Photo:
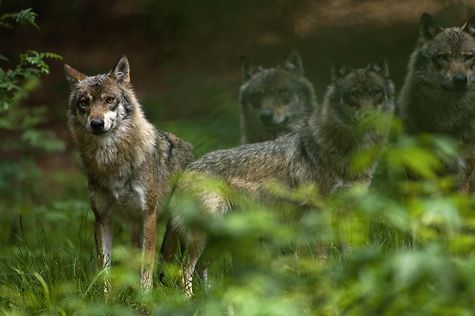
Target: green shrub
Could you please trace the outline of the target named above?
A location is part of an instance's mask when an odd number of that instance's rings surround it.
[[[14,192],[22,191],[35,180],[39,180],[35,162],[41,153],[49,152],[62,151],[64,147],[62,141],[57,138],[53,131],[40,127],[46,121],[46,108],[27,104],[25,99],[31,91],[38,87],[40,77],[49,73],[49,68],[45,59],[61,59],[59,55],[48,52],[40,52],[29,50],[19,56],[18,64],[14,65],[4,56],[0,54],[0,61],[3,65],[0,69],[0,131],[2,138],[0,150],[3,158],[0,164],[0,197],[16,199]],[[36,15],[30,8],[16,13],[7,13],[0,16],[0,27],[11,28],[16,24],[23,23],[36,27]]]

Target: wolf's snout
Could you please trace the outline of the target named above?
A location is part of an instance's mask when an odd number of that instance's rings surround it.
[[[105,124],[103,119],[92,119],[90,123],[91,128],[93,132],[102,132],[104,129]]]
[[[263,123],[267,125],[271,125],[273,120],[274,116],[273,112],[269,110],[263,110],[265,111],[261,111],[260,115],[260,119]]]
[[[289,119],[289,115],[276,113],[274,111],[270,110],[262,110],[260,114],[260,119],[264,126],[275,128],[275,127],[283,125],[287,123]]]
[[[467,76],[463,75],[455,75],[452,80],[453,80],[453,84],[458,88],[464,88],[467,86],[468,80]]]

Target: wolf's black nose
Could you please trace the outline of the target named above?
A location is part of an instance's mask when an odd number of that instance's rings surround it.
[[[273,112],[270,110],[264,110],[260,112],[260,120],[265,124],[271,124],[273,119]]]
[[[468,80],[467,76],[463,75],[455,75],[453,78],[453,83],[458,87],[465,87],[467,84]]]
[[[91,128],[93,131],[98,132],[102,131],[104,128],[104,120],[102,119],[92,119],[90,123]]]

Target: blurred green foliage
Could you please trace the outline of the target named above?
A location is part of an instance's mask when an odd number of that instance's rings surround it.
[[[455,192],[455,179],[441,172],[444,166],[453,162],[460,151],[455,140],[438,137],[410,137],[403,134],[400,125],[395,121],[391,141],[384,149],[378,170],[370,188],[355,186],[328,197],[317,196],[312,186],[290,191],[275,184],[273,193],[297,204],[263,205],[251,197],[228,191],[240,204],[240,211],[219,218],[203,215],[196,203],[187,197],[177,196],[177,212],[181,212],[189,224],[207,232],[210,240],[202,262],[209,262],[210,289],[204,288],[199,276],[195,278],[196,297],[187,302],[178,284],[180,255],[176,264],[166,266],[159,262],[157,267],[166,273],[166,285],[156,283],[151,293],[141,293],[138,280],[140,256],[130,247],[127,226],[116,222],[111,276],[112,290],[108,303],[104,298],[102,284],[104,273],[97,269],[92,227],[93,217],[89,209],[85,177],[77,171],[49,170],[45,178],[34,160],[44,152],[63,149],[62,145],[50,129],[41,126],[46,110],[31,110],[24,102],[24,96],[39,84],[38,78],[49,71],[43,59],[55,56],[27,51],[16,68],[2,70],[0,80],[2,153],[11,158],[0,161],[0,315],[340,315],[472,315],[475,308],[475,250],[475,231],[474,196]],[[177,133],[193,143],[198,156],[208,151],[232,146],[238,143],[238,108],[235,95],[220,87],[211,86],[200,94],[197,103],[210,105],[212,119],[162,122],[158,127]],[[147,116],[156,121],[165,109],[153,105],[169,102],[165,96],[163,100],[145,100]],[[4,15],[3,23],[11,25],[17,20],[35,24],[34,13],[27,10],[19,15]],[[370,151],[354,155],[355,169],[364,166],[374,153]],[[209,182],[209,189],[226,189],[221,183]],[[407,178],[406,169],[419,177]],[[323,257],[321,247],[327,250]]]
[[[63,150],[64,145],[50,129],[40,127],[45,121],[45,107],[30,107],[23,101],[33,89],[38,88],[40,76],[49,74],[49,69],[45,59],[61,59],[59,55],[48,52],[40,52],[29,50],[19,56],[19,63],[11,67],[8,59],[0,54],[0,61],[5,65],[0,68],[0,133],[2,140],[0,149],[3,158],[0,162],[0,196],[7,198],[15,198],[16,189],[28,184],[33,176],[33,180],[40,173],[36,168],[35,158],[41,153],[59,151]],[[36,15],[30,8],[16,13],[7,13],[0,16],[0,27],[13,28],[16,23],[26,24],[36,27]]]
[[[222,218],[204,215],[192,198],[178,196],[177,211],[182,213],[189,225],[207,232],[209,240],[203,261],[209,263],[210,290],[206,291],[198,275],[196,279],[196,296],[188,302],[178,285],[180,255],[176,263],[165,267],[159,262],[159,269],[166,272],[166,285],[156,282],[154,290],[145,294],[140,291],[137,272],[140,266],[140,255],[128,247],[128,230],[117,222],[111,274],[112,292],[107,304],[102,293],[103,271],[97,270],[92,233],[93,218],[85,194],[84,183],[78,185],[79,189],[51,199],[43,204],[31,207],[31,213],[23,218],[23,230],[16,245],[4,245],[0,255],[0,313],[8,315],[50,314],[125,315],[148,314],[157,315],[444,315],[470,315],[475,307],[472,298],[475,291],[475,282],[471,276],[475,271],[475,217],[473,210],[474,197],[454,192],[454,178],[437,175],[444,161],[454,158],[457,150],[454,142],[448,139],[411,138],[400,134],[384,150],[377,178],[369,189],[356,186],[328,197],[315,196],[313,187],[288,191],[276,186],[272,188],[274,194],[305,204],[305,208],[283,203],[278,207],[261,204],[250,197],[231,192],[239,200],[240,210]],[[421,176],[416,180],[409,180],[404,173],[407,167]],[[206,184],[210,190],[223,190],[223,185],[212,181]],[[417,165],[404,156],[411,154],[421,161]],[[326,256],[321,256],[321,245],[327,249]],[[56,179],[58,183],[68,183],[69,179]]]

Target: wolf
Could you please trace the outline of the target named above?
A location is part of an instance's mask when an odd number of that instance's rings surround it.
[[[221,181],[238,191],[254,194],[266,198],[266,185],[275,180],[289,189],[305,185],[316,185],[320,194],[330,194],[340,189],[356,183],[370,184],[377,161],[376,157],[367,167],[357,170],[352,167],[352,153],[372,148],[381,149],[387,138],[389,124],[374,124],[391,118],[394,108],[394,85],[390,79],[386,59],[381,56],[364,68],[350,69],[335,63],[332,69],[332,84],[328,87],[320,111],[314,111],[307,126],[299,130],[270,141],[252,144],[245,144],[231,149],[221,150],[209,153],[189,165],[177,186],[177,194],[194,195],[206,211],[214,215],[225,214],[233,209],[233,201],[222,194],[196,186],[202,176]],[[175,214],[173,218],[174,227],[181,233],[187,248],[182,268],[182,281],[187,296],[192,296],[192,278],[196,263],[205,246],[206,235],[200,232],[187,230],[179,214]]]
[[[88,76],[65,64],[65,73],[70,85],[69,109],[67,113],[69,130],[78,149],[87,177],[91,207],[95,217],[95,224],[94,228],[96,245],[102,267],[108,270],[111,264],[112,230],[112,218],[119,216],[130,224],[133,245],[142,249],[143,259],[140,278],[143,289],[151,289],[153,282],[152,278],[156,245],[157,213],[164,205],[166,197],[170,191],[172,177],[187,166],[193,159],[191,145],[175,135],[158,130],[145,118],[142,108],[136,97],[130,81],[130,69],[127,57],[123,56],[108,73]]]
[[[270,68],[255,68],[246,57],[241,56],[241,64],[242,84],[240,88],[239,99],[241,106],[241,124],[242,134],[241,143],[252,143],[270,140],[297,130],[307,125],[308,118],[317,105],[315,93],[313,86],[305,76],[301,57],[295,49],[289,54],[284,64]]]
[[[307,126],[307,121],[311,114],[317,107],[316,95],[312,84],[304,75],[304,69],[301,56],[296,49],[292,49],[283,64],[269,68],[256,67],[251,64],[248,58],[240,56],[242,83],[239,94],[239,99],[241,107],[241,127],[242,133],[241,140],[242,144],[267,141],[300,129]],[[160,253],[165,262],[171,262],[179,246],[179,242],[174,237],[173,228],[169,222]]]
[[[399,98],[399,104],[398,108],[402,122],[409,134],[417,134],[424,133],[448,135],[468,146],[470,152],[475,143],[475,82],[474,78],[475,48],[475,15],[461,27],[440,27],[432,16],[424,12],[420,19],[419,36],[416,47],[410,57],[407,73]],[[462,166],[463,182],[467,181],[473,171],[473,157],[465,159],[468,163]]]

